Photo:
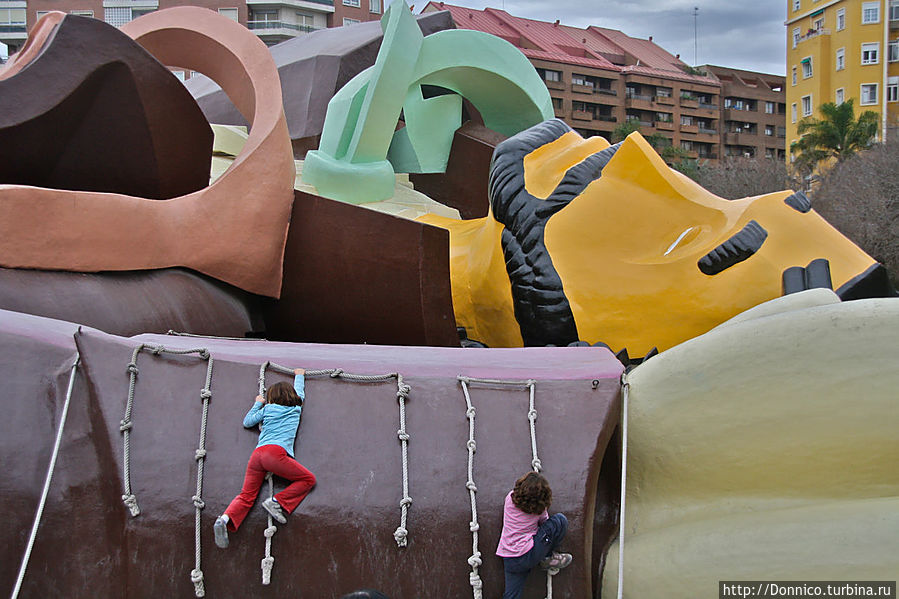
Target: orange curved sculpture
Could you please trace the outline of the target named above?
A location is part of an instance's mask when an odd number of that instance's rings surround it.
[[[177,266],[191,268],[251,292],[274,297],[280,295],[284,249],[293,198],[294,168],[277,69],[265,45],[244,27],[209,10],[196,7],[179,7],[149,14],[129,23],[121,29],[164,64],[200,71],[218,82],[252,126],[247,143],[228,171],[207,188],[168,200],[152,200],[119,194],[72,191],[16,185],[0,185],[0,267],[90,272],[156,269]],[[39,46],[30,59],[40,60]],[[35,42],[46,42],[51,36],[47,36]]]

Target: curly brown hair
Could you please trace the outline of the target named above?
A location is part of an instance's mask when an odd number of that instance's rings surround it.
[[[271,404],[277,404],[287,406],[301,406],[304,402],[298,395],[292,385],[286,382],[279,382],[270,386],[266,391],[266,403]]]
[[[552,504],[552,491],[546,479],[538,473],[532,471],[520,477],[516,482],[512,492],[512,500],[514,505],[526,513],[537,515],[541,514]]]

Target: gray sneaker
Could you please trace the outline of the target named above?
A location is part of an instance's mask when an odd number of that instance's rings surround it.
[[[229,543],[226,523],[224,519],[218,516],[214,524],[214,530],[215,542],[218,547],[223,549],[228,547]]]
[[[571,554],[553,552],[554,553],[540,562],[540,566],[544,569],[551,570],[560,570],[571,564],[573,558]]]
[[[271,498],[263,500],[262,506],[272,517],[276,521],[281,524],[286,524],[287,520],[283,513],[281,506]]]

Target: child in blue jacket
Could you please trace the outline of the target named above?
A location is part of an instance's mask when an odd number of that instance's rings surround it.
[[[257,395],[253,405],[246,415],[243,422],[244,427],[251,428],[261,423],[261,429],[259,441],[249,460],[242,489],[225,511],[214,523],[215,542],[219,548],[228,547],[228,531],[235,532],[245,518],[255,501],[265,477],[268,472],[291,481],[290,485],[272,498],[264,500],[262,507],[280,524],[286,524],[285,511],[289,516],[316,484],[315,476],[294,458],[294,444],[305,394],[305,369],[296,369],[293,387],[284,382],[273,384],[267,389],[265,398]]]

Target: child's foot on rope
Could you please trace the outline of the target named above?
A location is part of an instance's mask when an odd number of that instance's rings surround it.
[[[553,552],[551,555],[540,562],[540,566],[544,569],[551,570],[560,570],[566,567],[571,563],[573,558],[571,554]]]
[[[223,549],[228,547],[229,543],[227,529],[227,523],[222,517],[218,517],[214,524],[214,530],[215,542],[218,547]]]
[[[273,498],[268,498],[263,501],[262,506],[279,524],[286,524],[287,521],[279,504]]]

